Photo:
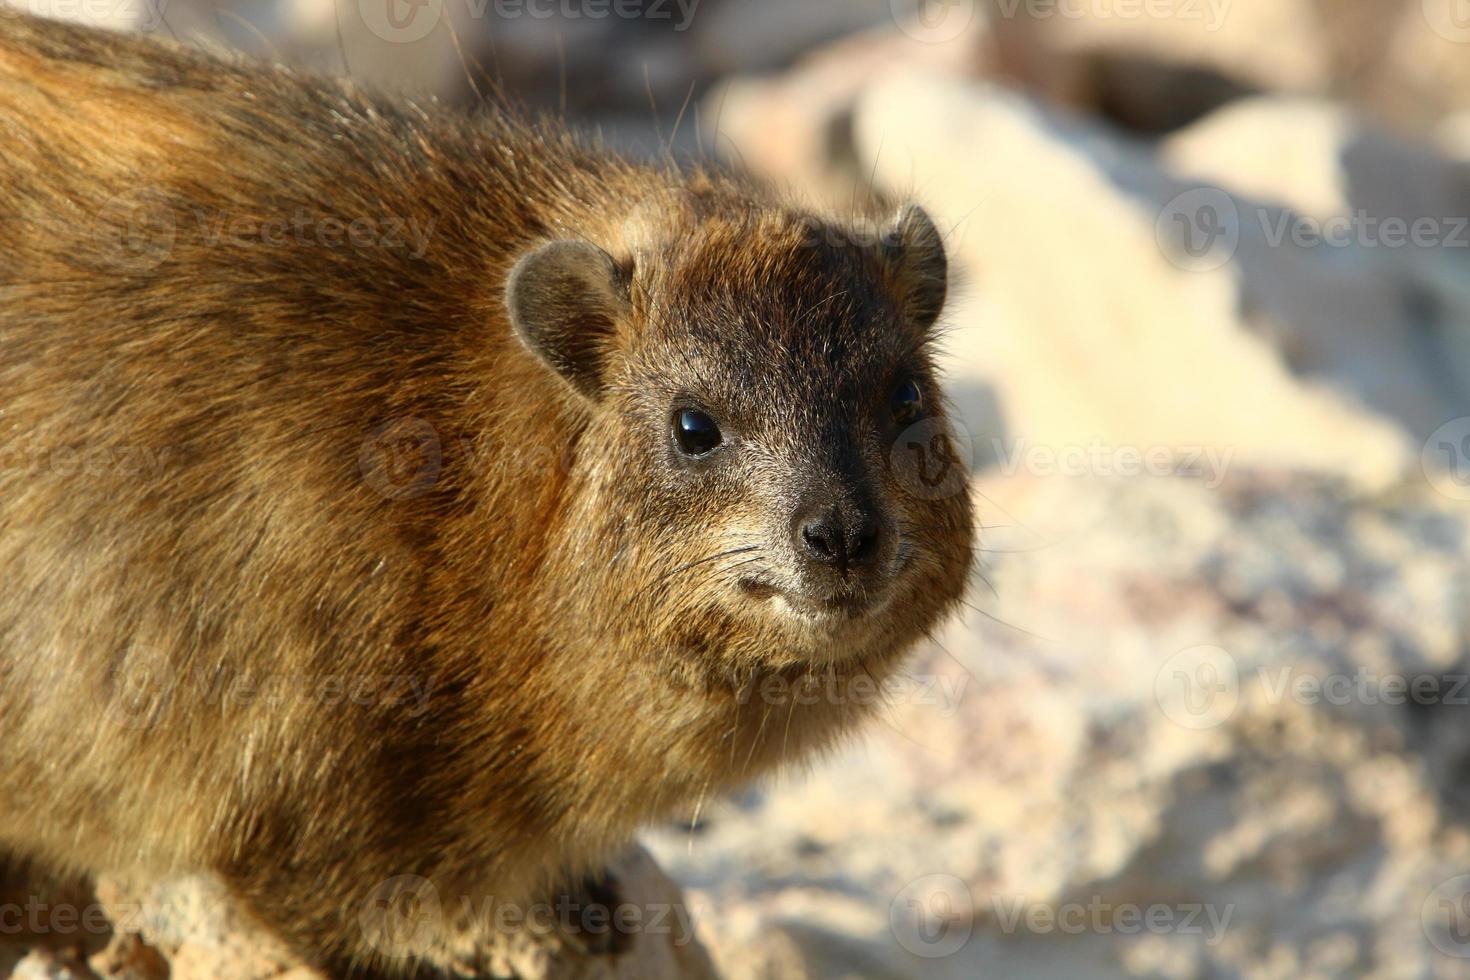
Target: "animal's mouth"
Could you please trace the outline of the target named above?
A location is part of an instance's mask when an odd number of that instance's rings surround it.
[[[781,610],[804,620],[816,623],[856,620],[872,614],[886,604],[888,588],[876,595],[869,592],[847,589],[819,595],[812,595],[799,590],[782,588],[770,582],[754,578],[744,578],[739,584],[742,591],[756,601],[770,601]]]
[[[738,588],[748,597],[757,601],[781,600],[795,610],[814,616],[841,616],[855,618],[884,605],[912,563],[912,552],[901,552],[884,572],[877,574],[835,583],[808,584],[800,581],[790,584],[775,580],[766,573],[749,574],[738,579]]]

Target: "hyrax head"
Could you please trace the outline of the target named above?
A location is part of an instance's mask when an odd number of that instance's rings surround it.
[[[718,636],[718,658],[777,667],[874,657],[896,651],[935,623],[964,590],[972,533],[964,467],[958,464],[929,345],[947,290],[947,265],[941,238],[925,212],[911,205],[886,222],[838,225],[795,210],[710,195],[640,210],[608,249],[586,241],[553,241],[523,256],[510,276],[506,300],[519,339],[570,384],[590,415],[573,467],[592,509],[581,515],[577,546],[586,574],[610,573],[629,607],[642,609],[641,632],[670,639]]]

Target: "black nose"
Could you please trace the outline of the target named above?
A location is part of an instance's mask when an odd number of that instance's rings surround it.
[[[881,524],[869,508],[829,506],[797,522],[796,544],[799,552],[815,563],[835,568],[844,573],[851,568],[862,568],[871,565],[878,555],[881,533]]]

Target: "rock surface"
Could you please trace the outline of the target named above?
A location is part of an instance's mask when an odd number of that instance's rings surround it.
[[[1396,182],[1406,173],[1428,202],[1372,202],[1383,181],[1354,187],[1340,244],[1333,225],[1236,191],[1216,173],[1201,179],[1108,132],[1056,117],[1005,91],[905,73],[871,89],[857,107],[858,158],[898,193],[909,187],[947,221],[963,278],[951,311],[956,370],[983,379],[998,393],[1004,428],[1045,446],[1072,447],[1098,440],[1147,452],[1157,447],[1214,446],[1242,461],[1332,470],[1370,481],[1395,474],[1441,423],[1470,412],[1470,362],[1455,356],[1470,309],[1470,233],[1458,216],[1470,213],[1470,196],[1453,187],[1436,194],[1432,166],[1410,167],[1365,140],[1337,145]],[[1465,241],[1466,247],[1415,246],[1406,237],[1425,212],[1431,242]],[[1299,186],[1342,187],[1338,168],[1323,166]],[[1250,145],[1279,158],[1292,150],[1265,131]],[[1181,133],[1180,149],[1218,143],[1208,117],[1195,141]],[[1405,226],[1390,245],[1384,210]]]
[[[0,925],[21,921],[40,926],[24,937],[0,932],[0,975],[25,980],[324,980],[321,974],[305,966],[249,920],[210,878],[195,877],[157,882],[137,882],[103,876],[92,894],[68,894],[59,901],[48,892],[8,896],[0,914]],[[627,933],[628,947],[615,955],[584,955],[561,944],[552,947],[529,932],[505,935],[485,955],[492,965],[489,976],[522,980],[715,980],[713,964],[691,929],[692,915],[680,892],[642,849],[635,848],[610,867],[619,883],[619,901],[651,915],[658,909],[660,924]],[[30,941],[44,944],[27,950]]]

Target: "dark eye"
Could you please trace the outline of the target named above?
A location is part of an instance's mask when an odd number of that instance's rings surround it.
[[[898,384],[891,397],[891,410],[895,422],[905,425],[914,423],[922,417],[924,408],[922,392],[916,381],[910,379]]]
[[[701,457],[708,454],[720,445],[723,438],[717,423],[707,414],[696,409],[682,409],[676,413],[673,423],[674,437],[679,450],[686,456]]]

